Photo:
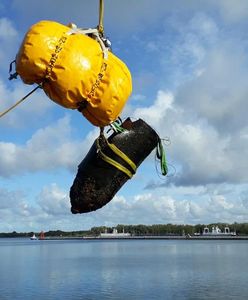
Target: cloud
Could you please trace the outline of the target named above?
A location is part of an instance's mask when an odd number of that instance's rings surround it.
[[[1,60],[0,69],[0,73],[3,73],[7,78],[8,76],[8,71],[10,62],[14,59],[15,55],[15,49],[18,42],[19,41],[18,32],[15,27],[14,23],[9,19],[4,17],[5,18],[0,18],[0,41],[1,45],[0,52],[0,62]]]
[[[16,208],[14,207],[18,206],[19,201],[24,198],[24,193],[21,191],[10,191],[4,188],[0,188],[0,210],[3,210],[11,207]]]
[[[222,44],[215,47],[208,51],[204,64],[204,70],[201,74],[185,84],[179,89],[176,101],[183,107],[193,110],[200,118],[205,118],[218,130],[226,134],[235,132],[246,125],[244,108],[246,105],[246,99],[248,94],[248,90],[245,79],[247,76],[248,71],[244,67],[247,63],[247,58],[244,50],[241,46],[228,42],[222,42]]]
[[[170,1],[154,0],[151,6],[150,0],[142,0],[142,3],[129,0],[124,2],[120,0],[110,1],[106,1],[105,6],[105,16],[104,21],[106,30],[117,36],[122,35],[143,32],[148,28],[156,28],[157,30],[163,26],[165,21],[175,15],[184,21],[189,16],[200,11],[207,11],[210,15],[217,11],[221,14],[222,18],[228,22],[236,22],[241,20],[245,20],[247,8],[247,3],[243,0],[234,1],[227,0],[199,2],[198,0],[192,0],[182,7],[180,0]],[[27,0],[21,4],[19,0],[13,0],[10,7],[12,13],[16,15],[17,22],[25,21],[31,25],[41,19],[53,19],[65,23],[74,22],[83,28],[96,26],[98,22],[99,1],[97,0],[86,2],[75,0],[72,5],[66,0],[61,1],[57,0],[52,1],[44,0],[42,6],[31,0]],[[32,10],[32,15],[27,12]]]
[[[231,0],[221,0],[217,2],[215,1],[211,1],[214,2],[219,7],[221,15],[222,15],[223,19],[224,19],[229,22],[234,23],[247,20],[248,12],[248,5],[247,1],[243,0],[238,0],[234,2]]]
[[[79,0],[74,0],[73,5],[71,5],[68,1],[64,0],[63,1],[55,0],[51,2],[48,0],[44,0],[42,7],[31,0],[27,0],[21,5],[18,0],[14,0],[11,7],[14,13],[18,14],[18,19],[22,20],[27,16],[32,23],[45,16],[46,16],[46,19],[53,19],[71,22],[76,22],[79,26],[86,27],[95,27],[98,23],[99,5],[99,1],[96,0],[88,2],[83,2]],[[130,0],[125,2],[118,0],[115,1],[111,2],[106,1],[105,6],[105,28],[111,27],[111,31],[122,34],[132,32],[134,28],[139,31],[144,29],[144,22],[148,25],[152,25],[154,19],[161,17],[165,11],[176,6],[174,3],[166,3],[160,0],[155,0],[152,6],[149,0],[143,0],[141,4]],[[32,11],[32,15],[27,14],[27,10]],[[60,7],[59,12],[58,7]]]
[[[54,183],[49,186],[43,188],[38,197],[38,203],[42,210],[49,215],[57,216],[59,215],[64,216],[62,215],[67,215],[70,210],[70,202],[68,197],[68,193],[64,191],[61,191],[57,185],[57,184]]]
[[[137,101],[143,101],[145,98],[145,96],[141,94],[135,94],[131,96],[132,100]]]
[[[163,29],[159,34],[155,34],[147,40],[142,39],[140,43],[143,41],[143,47],[147,56],[145,56],[146,60],[147,61],[152,59],[152,64],[156,78],[159,83],[160,88],[164,86],[164,89],[176,89],[186,82],[195,77],[195,74],[199,74],[204,68],[204,60],[208,52],[209,48],[213,47],[217,43],[221,36],[221,32],[219,28],[219,24],[209,15],[203,12],[195,12],[185,18],[180,18],[179,14],[171,15],[169,19],[165,19]]]
[[[27,0],[22,4],[17,0],[13,0],[10,9],[16,14],[18,14],[16,18],[18,22],[19,20],[24,21],[24,18],[28,19],[30,24],[37,22],[42,19],[48,20],[53,19],[59,21],[64,20],[64,22],[77,22],[79,26],[86,27],[87,22],[90,28],[97,24],[98,20],[98,7],[99,3],[98,0],[94,0],[89,2],[83,2],[80,0],[74,0],[73,5],[66,0],[54,0],[52,3],[48,0],[44,0],[42,5],[37,4],[31,0]],[[28,13],[30,10],[32,14]]]
[[[35,198],[35,202],[28,201],[29,195],[20,190],[12,191],[0,187],[0,224],[1,232],[10,232],[15,230],[19,232],[37,231],[46,230],[44,231],[61,229],[64,230],[78,230],[78,221],[73,223],[74,220],[78,220],[78,218],[73,216],[70,211],[70,203],[68,195],[63,189],[54,184],[49,184],[51,185],[44,186]]]
[[[100,223],[104,221],[103,216],[107,221],[104,223],[109,226],[113,226],[117,224],[155,224],[162,223],[160,224],[173,223],[186,223],[190,220],[196,222],[199,217],[199,212],[197,215],[197,204],[193,204],[189,201],[185,199],[180,201],[174,199],[170,196],[157,196],[150,194],[140,194],[130,199],[125,198],[122,196],[115,196],[111,202],[100,211],[91,214],[94,217],[96,222]],[[194,212],[192,209],[194,206]]]
[[[10,39],[18,37],[17,36],[17,32],[13,25],[13,24],[9,19],[5,18],[1,18],[0,21],[0,39],[6,40]]]
[[[34,128],[42,123],[46,118],[46,117],[55,105],[46,97],[43,91],[38,90],[23,102],[7,114],[2,117],[0,121],[2,126],[15,129],[25,128],[30,127],[30,124],[33,124]],[[11,82],[9,87],[6,82],[0,79],[0,91],[1,103],[0,110],[1,112],[5,111],[31,91],[35,86],[27,86],[20,82],[19,78],[17,82]]]
[[[227,139],[222,139],[214,129],[210,127],[202,125],[201,123],[191,124],[177,123],[174,127],[171,139],[172,141],[171,151],[181,166],[181,171],[173,178],[177,184],[182,185],[197,185],[227,181],[231,179],[230,176],[233,166],[227,151],[230,141]]]
[[[234,207],[233,203],[228,202],[223,195],[215,195],[211,197],[209,201],[209,206],[208,211],[217,213],[222,212],[225,210],[229,211],[233,209]]]
[[[157,92],[157,97],[152,105],[148,107],[137,108],[133,113],[133,117],[138,118],[142,118],[149,124],[150,124],[156,128],[158,128],[161,123],[161,120],[166,117],[167,113],[172,109],[172,104],[174,99],[172,94],[169,92],[165,92],[161,90]]]
[[[58,120],[50,126],[37,130],[32,136],[24,145],[20,145],[8,142],[0,142],[0,150],[1,154],[0,161],[0,175],[3,177],[15,176],[19,174],[24,174],[28,172],[46,171],[53,170],[60,168],[64,168],[74,170],[76,166],[88,149],[89,144],[93,143],[93,138],[96,137],[96,132],[90,132],[84,141],[72,140],[71,135],[71,128],[69,116],[65,116],[64,118]]]
[[[5,231],[5,232],[17,230],[17,228],[24,231],[29,227],[28,225],[33,216],[37,216],[38,210],[35,206],[31,205],[26,199],[27,195],[24,191],[20,190],[9,190],[5,188],[0,188],[0,225],[1,231]]]
[[[222,190],[228,193],[221,193],[221,189],[217,190],[213,187],[210,189],[188,188],[184,190],[185,194],[177,189],[175,193],[173,192],[174,188],[167,188],[166,193],[140,193],[133,197],[124,197],[120,191],[107,205],[100,209],[91,213],[74,215],[70,211],[70,201],[67,192],[57,184],[53,183],[43,187],[35,198],[35,201],[32,205],[27,199],[27,195],[20,191],[9,191],[3,188],[0,191],[0,211],[1,217],[0,226],[1,230],[10,231],[29,231],[54,230],[58,229],[63,230],[80,230],[102,225],[113,226],[120,224],[165,224],[169,223],[184,224],[208,224],[216,222],[224,222],[228,223],[239,222],[246,222],[247,218],[248,210],[247,202],[243,196],[245,194],[245,190],[235,194],[235,198],[232,197],[233,185],[225,185]],[[10,200],[7,204],[7,199]]]
[[[95,224],[103,224],[109,226],[114,226],[118,224],[165,224],[169,223],[188,224],[192,224],[203,223],[207,224],[223,220],[223,222],[232,223],[237,219],[241,222],[245,222],[248,212],[247,207],[235,199],[229,199],[220,194],[214,196],[207,192],[202,195],[198,195],[197,200],[190,199],[190,194],[186,197],[182,199],[175,197],[169,196],[171,190],[167,190],[168,196],[164,195],[149,194],[140,194],[128,199],[120,195],[115,196],[111,202],[100,210],[87,215],[93,218]],[[194,192],[191,198],[195,198]],[[210,200],[205,201],[206,197]]]
[[[247,144],[248,128],[246,122],[246,101],[248,93],[246,81],[247,75],[247,63],[246,46],[242,41],[242,36],[232,34],[220,28],[218,22],[205,13],[196,13],[184,26],[174,20],[170,23],[176,31],[176,37],[173,41],[171,49],[166,48],[163,32],[159,37],[154,34],[154,41],[158,41],[157,46],[157,57],[161,62],[165,61],[168,68],[177,82],[170,91],[160,89],[157,93],[155,101],[149,105],[145,103],[133,111],[136,118],[141,117],[157,130],[161,137],[169,136],[171,144],[166,150],[169,163],[176,166],[177,172],[176,176],[169,178],[164,185],[171,183],[178,185],[197,185],[214,183],[218,184],[223,182],[238,183],[247,181]],[[157,183],[152,183],[154,189]],[[166,71],[162,68],[162,74]],[[157,186],[162,186],[159,182]]]
[[[173,183],[179,185],[197,185],[226,182],[232,183],[247,182],[247,174],[246,170],[248,166],[246,161],[248,145],[247,144],[248,140],[247,127],[236,134],[224,134],[203,116],[196,116],[194,112],[184,104],[183,107],[177,104],[175,96],[171,93],[159,91],[157,97],[152,105],[148,107],[137,108],[133,113],[136,118],[142,118],[157,131],[161,138],[168,136],[171,142],[169,146],[165,147],[168,163],[173,165],[175,161],[177,171],[176,175],[169,178],[164,184]],[[157,186],[153,183],[153,189]],[[160,187],[161,181],[158,185]]]

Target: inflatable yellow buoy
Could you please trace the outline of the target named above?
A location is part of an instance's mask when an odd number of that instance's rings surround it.
[[[69,27],[53,21],[40,21],[29,29],[16,56],[16,70],[25,84],[31,84],[35,83],[40,84],[50,99],[67,108],[74,109],[78,109],[93,125],[101,127],[105,126],[117,119],[132,91],[132,84],[131,75],[126,65],[111,52],[106,49],[98,34],[93,31],[92,35],[87,34],[87,30],[82,30],[75,27]]]

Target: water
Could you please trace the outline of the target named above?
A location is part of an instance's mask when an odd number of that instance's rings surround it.
[[[111,240],[99,241],[95,240],[45,241],[33,241],[26,239],[0,239],[0,300],[37,299],[55,300],[60,299],[99,299],[103,300],[116,299],[130,300],[149,299],[218,299],[248,299],[248,241],[206,241],[184,240]]]

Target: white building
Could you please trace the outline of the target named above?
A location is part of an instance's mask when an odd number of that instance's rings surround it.
[[[222,232],[220,228],[217,226],[212,226],[212,228],[211,232],[207,226],[205,228],[204,226],[203,233],[201,234],[206,235],[236,235],[236,232],[231,232],[229,227],[227,225],[224,229],[224,232]]]
[[[111,233],[107,233],[107,231],[106,229],[104,233],[100,233],[100,236],[98,237],[103,238],[122,238],[129,237],[132,235],[129,233],[125,233],[123,228],[123,232],[119,233],[118,232],[116,228],[113,228],[113,232]]]

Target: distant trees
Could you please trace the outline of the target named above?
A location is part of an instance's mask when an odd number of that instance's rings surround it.
[[[137,225],[126,225],[120,224],[115,227],[119,232],[128,232],[134,235],[139,236],[144,235],[149,236],[156,235],[154,236],[171,235],[177,235],[188,234],[192,235],[195,233],[202,233],[205,226],[208,226],[211,231],[212,226],[217,226],[223,231],[226,226],[230,227],[230,231],[234,231],[238,234],[243,235],[248,235],[248,223],[239,223],[241,224],[235,223],[231,224],[223,223],[216,223],[205,225],[207,224],[188,225],[176,224],[172,224],[163,224],[145,225],[141,224]],[[108,233],[112,232],[113,228],[111,227],[99,226],[101,227],[94,227],[89,231],[89,235],[97,236],[102,232],[108,231]]]
[[[19,233],[15,231],[7,233],[2,232],[4,233],[0,233],[0,238],[12,238],[21,237],[25,237],[32,236],[32,233]]]
[[[212,226],[218,226],[223,232],[225,227],[226,226],[230,227],[230,231],[234,231],[240,235],[248,235],[248,223],[236,223],[231,224],[221,223],[207,224],[209,225],[201,224],[193,225],[171,224],[161,224],[145,225],[141,224],[135,225],[126,225],[120,224],[114,227],[120,232],[128,232],[133,235],[140,236],[144,235],[149,236],[178,235],[188,234],[192,235],[195,233],[202,233],[205,226],[209,226],[210,231]],[[110,233],[113,231],[113,227],[100,226],[98,227],[93,227],[89,230],[73,231],[51,230],[44,233],[46,237],[69,237],[92,236],[97,236],[106,231],[106,232]],[[23,232],[19,233],[15,231],[7,233],[0,233],[0,238],[15,237],[31,237],[34,232]],[[36,235],[39,236],[40,232],[35,232]]]

